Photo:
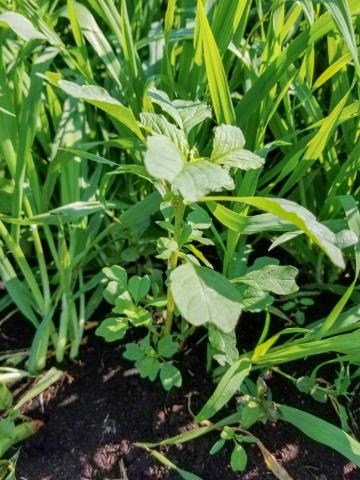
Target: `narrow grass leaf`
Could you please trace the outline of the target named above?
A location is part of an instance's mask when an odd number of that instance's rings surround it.
[[[325,445],[335,450],[344,456],[360,468],[360,443],[345,432],[331,423],[325,421],[318,417],[298,409],[284,405],[279,405],[278,407],[283,420],[293,425],[308,436],[315,441]]]
[[[357,44],[351,17],[347,0],[323,0],[323,3],[331,15],[339,30],[353,58],[356,69],[358,75],[360,75],[360,66],[359,59],[357,51]]]
[[[148,451],[162,464],[168,468],[169,468],[177,472],[180,477],[184,480],[202,480],[202,478],[192,473],[186,471],[178,467],[166,457],[161,453],[156,450],[154,450],[150,449],[143,444],[137,444],[138,447],[144,448]]]
[[[36,397],[55,383],[60,379],[63,374],[63,372],[53,367],[51,369],[38,378],[34,384],[21,398],[13,408],[14,410],[18,410],[29,401]]]
[[[202,44],[209,88],[216,118],[219,123],[231,124],[235,123],[235,113],[223,64],[220,55],[219,50],[210,27],[207,17],[205,9],[201,0],[198,0],[197,7],[200,29],[200,40]]]
[[[266,465],[270,471],[274,474],[277,479],[282,480],[294,480],[288,473],[285,469],[278,461],[274,455],[268,450],[262,442],[258,441],[256,444],[260,450],[263,456]]]
[[[5,13],[0,14],[0,26],[6,26],[10,28],[20,37],[24,40],[27,41],[38,39],[45,40],[46,38],[42,33],[35,29],[33,25],[27,18],[17,12],[3,12]]]
[[[282,346],[271,349],[264,355],[258,358],[252,358],[253,363],[261,365],[274,365],[281,364],[301,359],[304,359],[310,356],[323,354],[333,352],[348,354],[357,351],[360,347],[360,330],[358,330],[348,334],[344,334],[320,340],[310,340],[306,341],[306,337],[300,342],[293,342],[294,344],[289,343]]]
[[[205,197],[200,200],[205,201],[227,201],[238,202],[253,206],[269,213],[273,214],[294,225],[302,231],[318,245],[331,260],[335,265],[342,269],[346,268],[340,248],[336,245],[336,235],[324,225],[318,222],[315,217],[311,212],[294,202],[287,200],[274,198],[256,197],[229,197],[215,196],[213,197]]]
[[[229,368],[220,381],[215,391],[195,418],[195,422],[200,422],[208,419],[215,415],[233,396],[238,390],[245,379],[249,374],[251,370],[251,361],[247,358],[242,358],[237,361]]]

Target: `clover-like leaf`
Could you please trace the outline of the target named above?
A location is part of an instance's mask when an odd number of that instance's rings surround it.
[[[139,371],[141,378],[148,378],[151,380],[149,381],[154,381],[156,378],[159,372],[160,368],[160,363],[158,359],[154,357],[146,356],[145,357],[139,360],[135,364]]]
[[[160,375],[160,379],[163,386],[166,391],[170,391],[174,387],[180,388],[182,384],[182,378],[181,373],[177,367],[168,362],[166,362],[161,365]]]
[[[145,354],[140,345],[133,343],[128,343],[123,354],[123,357],[129,360],[133,361],[137,361],[144,358]]]
[[[178,351],[179,345],[178,343],[174,341],[171,335],[166,335],[159,340],[157,347],[159,355],[166,358],[170,358],[171,357]]]
[[[110,318],[103,321],[96,330],[96,335],[104,338],[106,342],[111,342],[121,340],[126,334],[128,323],[126,319],[118,317]]]
[[[124,287],[120,285],[117,281],[110,281],[107,285],[103,292],[103,296],[108,303],[115,305],[117,300],[120,295],[124,293]]]
[[[125,312],[129,320],[135,327],[150,326],[152,322],[153,318],[152,317],[151,312],[144,308],[140,307],[136,307],[134,308]]]
[[[150,279],[148,275],[146,275],[142,277],[136,275],[131,277],[128,283],[128,285],[129,291],[136,304],[143,298],[147,295],[150,289]]]
[[[126,289],[127,285],[127,274],[126,270],[122,267],[117,265],[113,265],[112,267],[104,267],[102,270],[103,274],[110,280],[112,281],[116,281],[119,285],[125,289]]]

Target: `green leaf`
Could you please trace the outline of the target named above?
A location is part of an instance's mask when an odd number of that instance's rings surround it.
[[[180,388],[182,384],[182,379],[181,372],[175,366],[170,363],[166,362],[161,365],[160,375],[160,379],[163,386],[166,391],[170,391],[174,387]]]
[[[83,35],[89,43],[94,51],[102,62],[113,80],[120,86],[121,65],[117,53],[116,55],[107,38],[107,36],[99,26],[91,12],[86,6],[79,2],[74,2],[74,8],[76,12],[76,16]]]
[[[197,7],[199,30],[198,41],[201,45],[205,63],[209,88],[216,118],[219,123],[223,123],[230,124],[235,123],[236,118],[226,74],[224,68],[217,45],[210,27],[202,0],[197,0]],[[199,48],[199,43],[195,48]]]
[[[148,147],[145,156],[145,165],[149,173],[156,178],[170,182],[172,186],[173,191],[180,193],[185,200],[190,201],[195,201],[202,196],[212,191],[220,191],[224,189],[234,189],[234,183],[228,172],[220,166],[211,163],[205,160],[189,163],[185,163],[183,158],[180,152],[170,139],[163,135],[155,135],[148,138]]]
[[[258,269],[248,272],[243,276],[233,280],[234,283],[243,283],[257,289],[266,291],[281,295],[287,295],[299,291],[295,281],[298,271],[295,267],[289,266],[266,265]]]
[[[167,136],[158,134],[149,137],[147,140],[147,149],[144,160],[147,171],[154,177],[158,179],[164,179],[170,182],[172,182],[181,171],[184,165],[184,161],[180,152],[172,141]]]
[[[123,357],[129,360],[133,361],[137,361],[145,357],[145,355],[140,346],[134,343],[128,343],[123,354]]]
[[[253,287],[248,286],[240,287],[241,296],[241,300],[242,306],[244,311],[255,312],[265,311],[273,302],[274,298],[266,292]]]
[[[115,341],[120,340],[125,337],[128,326],[128,321],[124,318],[115,317],[113,318],[109,318],[105,320],[100,324],[96,330],[96,335],[104,338],[106,342],[111,342]]]
[[[254,401],[255,400],[251,400],[243,407],[242,412],[241,427],[247,429],[248,429],[253,425],[260,419],[262,415],[262,411],[261,407],[258,402]]]
[[[237,290],[224,276],[217,272],[206,267],[200,267],[189,263],[180,266],[171,272],[170,277],[170,284],[175,303],[181,314],[188,322],[196,326],[202,325],[208,323],[214,324],[224,331],[229,332],[234,329],[241,313],[240,298]]]
[[[151,312],[150,312],[144,308],[140,307],[135,307],[135,308],[127,310],[127,311],[123,313],[126,313],[127,317],[132,324],[136,327],[145,326],[149,327],[152,323],[153,319]]]
[[[244,170],[248,170],[260,168],[264,163],[264,159],[251,152],[243,149],[245,143],[245,139],[240,128],[229,125],[221,125],[215,128],[215,134],[211,159],[215,162]]]
[[[212,351],[213,357],[220,365],[225,365],[225,363],[231,365],[239,358],[239,353],[236,347],[237,342],[236,335],[235,331],[233,331],[226,333],[221,330],[214,325],[210,324],[208,328],[209,339],[213,352]]]
[[[0,421],[0,436],[2,439],[7,438],[13,438],[16,431],[14,419],[7,417]]]
[[[195,418],[195,422],[200,422],[208,419],[215,415],[223,406],[227,404],[240,387],[242,383],[249,374],[251,370],[251,361],[247,358],[241,358],[232,365],[226,372],[220,381],[214,392],[201,410]]]
[[[152,133],[155,134],[164,135],[170,139],[172,143],[176,146],[183,156],[185,158],[187,158],[189,154],[189,148],[186,136],[185,136],[184,132],[169,122],[163,115],[159,115],[151,113],[141,113],[140,116],[141,121],[144,126],[151,128]]]
[[[127,290],[125,290],[116,298],[115,302],[115,306],[112,310],[112,312],[118,314],[122,314],[126,311],[132,310],[136,307],[135,306]]]
[[[150,289],[150,279],[148,275],[146,275],[142,277],[138,276],[132,276],[129,281],[128,284],[128,289],[136,304],[143,298],[147,295]]]
[[[103,274],[110,280],[117,282],[119,286],[126,290],[127,286],[127,274],[126,270],[122,267],[117,265],[113,265],[112,267],[104,267],[102,270]]]
[[[46,213],[37,215],[30,218],[31,222],[36,223],[55,224],[55,225],[66,222],[76,222],[89,215],[100,212],[104,211],[104,206],[100,202],[96,201],[77,201],[53,209]]]
[[[130,109],[122,105],[118,100],[114,98],[102,87],[95,85],[78,85],[75,83],[65,80],[59,80],[55,84],[59,87],[66,93],[71,96],[82,100],[101,109],[126,126],[137,135],[140,140],[144,142],[144,138],[138,123]]]
[[[314,23],[314,7],[312,1],[313,0],[297,0],[297,2],[302,8],[307,19],[310,24]]]
[[[178,250],[178,245],[176,241],[171,239],[167,237],[160,237],[157,241],[157,251],[159,252],[157,256],[155,257],[157,258],[165,260],[169,259],[172,253]]]
[[[172,469],[184,480],[203,480],[202,478],[194,474],[187,471],[183,470],[178,467],[168,459],[161,453],[155,450],[153,450],[149,449],[146,445],[142,444],[137,444],[138,447],[144,448],[150,452],[159,462],[167,467],[167,468]]]
[[[358,75],[360,74],[360,64],[357,49],[357,44],[351,17],[347,1],[345,0],[323,0],[323,3],[329,12],[337,26],[345,41],[354,61]]]
[[[234,188],[234,183],[227,170],[224,169],[218,165],[213,164],[205,160],[186,164],[173,181],[172,186],[173,190],[180,192],[184,200],[194,202],[211,191],[217,192],[224,189],[231,190]]]
[[[199,101],[174,100],[173,104],[177,110],[182,121],[184,131],[189,134],[193,128],[197,125],[203,123],[207,119],[212,117],[212,113],[211,110],[207,104]]]
[[[107,285],[104,291],[103,290],[103,295],[106,301],[111,304],[115,305],[118,298],[123,292],[124,294],[124,287],[120,285],[117,281],[116,281],[111,280]]]
[[[169,358],[173,356],[178,350],[179,346],[178,342],[174,341],[171,335],[166,335],[160,339],[157,345],[157,347],[159,355],[165,357],[165,358]]]
[[[77,156],[96,162],[96,163],[109,165],[117,167],[120,167],[117,163],[105,158],[98,155],[94,154],[84,151],[76,149],[64,148],[59,148],[59,150],[70,153]]]
[[[337,451],[348,459],[357,466],[360,467],[360,443],[345,432],[339,428],[313,415],[298,409],[284,405],[277,405],[282,419],[296,427],[316,442],[321,443]]]
[[[169,98],[167,94],[164,92],[155,88],[156,87],[151,87],[147,92],[147,94],[151,99],[152,102],[160,106],[164,112],[170,115],[171,118],[176,122],[180,129],[183,129],[183,123],[180,115],[173,103]]]
[[[44,40],[46,38],[42,33],[35,29],[32,23],[25,17],[19,13],[13,12],[8,11],[1,14],[0,17],[0,27],[5,25],[10,28],[20,37],[24,40],[27,41],[38,39]]]
[[[201,207],[195,204],[191,207],[192,209],[190,213],[189,213],[187,217],[187,221],[191,226],[192,228],[202,230],[208,229],[212,226],[212,221],[210,217],[206,211]]]
[[[308,342],[306,337],[299,343],[295,341],[273,348],[269,352],[259,356],[256,355],[252,358],[254,363],[262,365],[274,365],[302,359],[314,355],[319,355],[332,352],[347,354],[353,353],[360,348],[360,331],[358,330],[351,333],[338,335],[321,340],[312,340],[309,336]],[[296,330],[302,330],[300,329],[292,329],[296,334]],[[276,342],[278,335],[274,336]],[[286,329],[280,333],[286,332],[288,330]]]
[[[247,455],[245,450],[243,446],[237,443],[236,443],[232,452],[230,462],[231,469],[235,472],[238,471],[244,471],[246,467],[247,463]]]
[[[0,386],[0,410],[7,410],[12,406],[13,400],[12,394],[6,385],[1,383]]]
[[[209,452],[210,455],[214,455],[220,451],[224,446],[225,444],[225,440],[220,438],[221,439],[217,440],[211,448]]]
[[[151,86],[147,93],[153,102],[161,107],[163,111],[167,113],[177,124],[180,129],[185,131],[187,135],[194,127],[208,118],[211,118],[212,114],[210,109],[207,104],[199,101],[176,100],[171,101],[166,93]],[[150,114],[144,114],[147,116]]]
[[[141,378],[149,378],[150,381],[154,381],[156,378],[159,372],[160,368],[160,363],[158,359],[153,357],[147,356],[136,362],[136,367],[138,368]]]
[[[353,232],[349,230],[345,229],[336,233],[336,240],[337,244],[341,250],[357,245],[358,241],[358,237],[356,236],[354,232]]]
[[[217,197],[204,197],[201,201],[228,201],[244,203],[255,207],[272,214],[276,215],[281,218],[296,226],[318,245],[336,266],[342,269],[346,268],[340,248],[337,245],[336,235],[324,225],[318,222],[313,214],[308,210],[292,201],[276,198],[254,197],[225,197],[219,196]]]

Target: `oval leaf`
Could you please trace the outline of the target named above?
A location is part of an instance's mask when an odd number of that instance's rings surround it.
[[[224,276],[217,272],[206,267],[201,267],[191,264],[184,264],[172,271],[170,275],[170,284],[176,305],[184,319],[196,326],[202,325],[208,323],[214,324],[222,330],[226,332],[232,331],[235,327],[241,312],[240,296],[237,290]]]

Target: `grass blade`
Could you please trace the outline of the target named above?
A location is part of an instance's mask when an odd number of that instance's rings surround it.
[[[197,6],[199,26],[199,37],[198,42],[202,42],[203,53],[207,75],[209,88],[216,118],[219,124],[223,123],[227,124],[231,124],[235,123],[235,113],[225,72],[220,55],[219,50],[217,46],[207,18],[205,9],[201,0],[198,0]]]
[[[298,409],[284,405],[279,405],[278,407],[283,420],[293,425],[315,441],[323,444],[337,451],[343,455],[360,468],[360,443],[345,432],[339,428],[313,415]]]

